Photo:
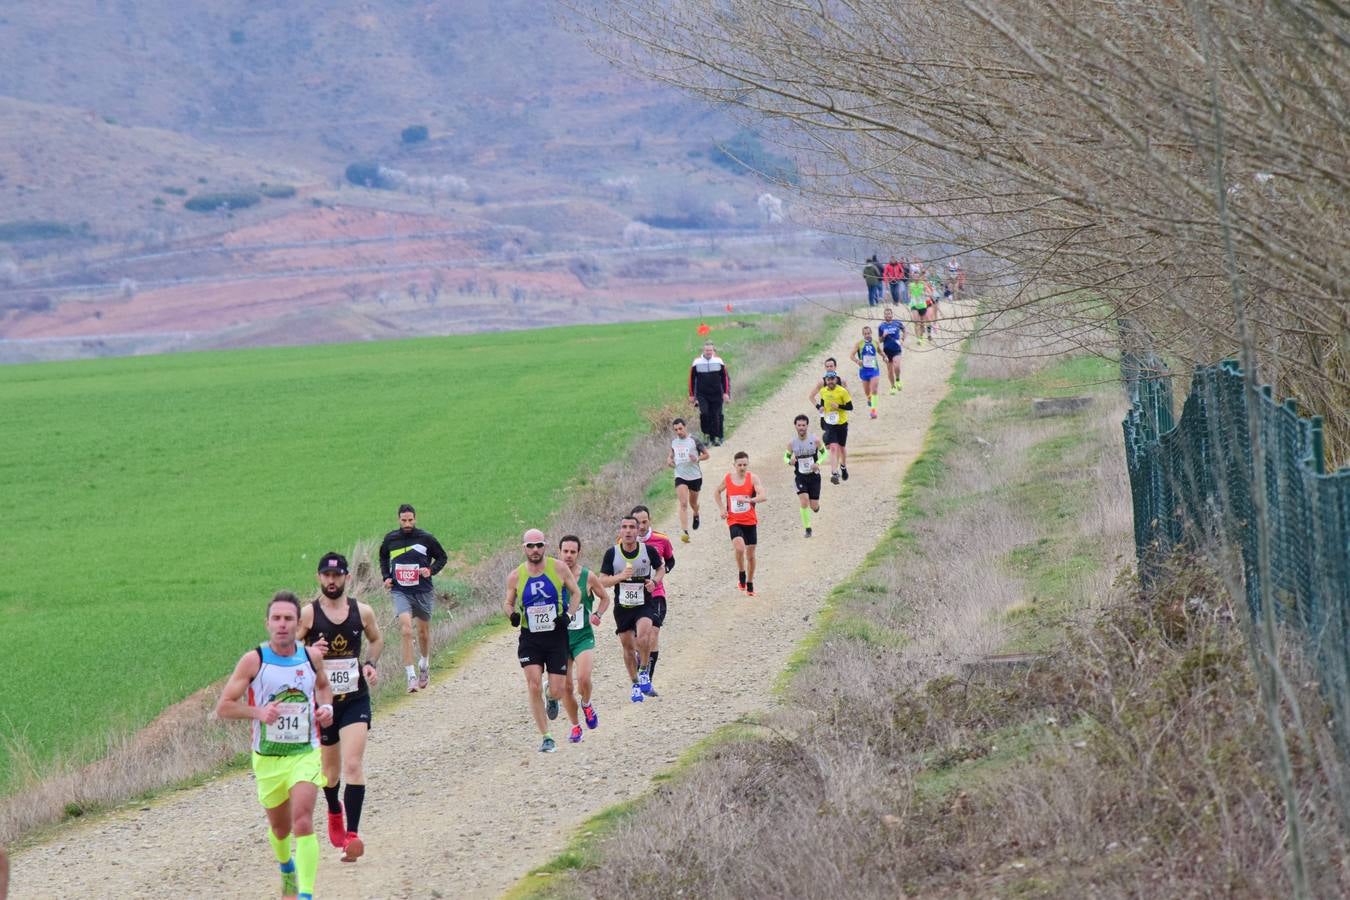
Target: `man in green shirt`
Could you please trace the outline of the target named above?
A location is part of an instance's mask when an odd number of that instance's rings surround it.
[[[592,705],[592,674],[595,639],[593,627],[599,625],[610,604],[609,594],[597,578],[592,577],[590,570],[580,565],[581,539],[575,535],[566,535],[559,542],[559,559],[572,571],[580,588],[581,608],[568,626],[569,652],[572,663],[567,672],[567,693],[572,694],[574,687],[579,696],[581,709],[587,728],[594,729],[598,726],[598,716]],[[581,726],[574,725],[568,739],[575,744],[581,740]]]

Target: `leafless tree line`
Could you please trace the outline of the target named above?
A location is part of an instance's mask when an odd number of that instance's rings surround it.
[[[1237,352],[1245,332],[1263,378],[1327,418],[1333,459],[1350,453],[1350,307],[1347,303],[1347,181],[1350,177],[1347,95],[1350,8],[1337,0],[1098,0],[569,0],[600,49],[620,63],[744,112],[795,150],[803,173],[800,190],[817,222],[884,247],[916,248],[930,261],[957,254],[986,279],[1019,288],[991,316],[1021,308],[1020,322],[1057,339],[1099,340],[1101,323],[1130,318],[1178,364],[1209,363]]]

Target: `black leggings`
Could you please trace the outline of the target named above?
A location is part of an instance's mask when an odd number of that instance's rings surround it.
[[[714,397],[702,395],[696,396],[700,417],[700,430],[711,438],[723,438],[723,400],[720,394]]]

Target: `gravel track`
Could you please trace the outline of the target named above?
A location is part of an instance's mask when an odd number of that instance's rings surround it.
[[[705,465],[704,523],[689,545],[676,543],[677,562],[656,682],[661,698],[632,705],[610,616],[597,632],[595,701],[601,725],[574,746],[557,727],[558,754],[539,754],[511,634],[486,639],[454,672],[434,677],[429,691],[377,710],[366,761],[369,794],[362,820],[367,855],[356,864],[341,864],[318,822],[322,853],[317,892],[322,897],[487,897],[499,895],[531,869],[557,855],[580,822],[604,808],[648,791],[651,776],[668,768],[683,751],[722,725],[774,704],[770,688],[798,641],[810,631],[829,591],[855,569],[894,521],[901,478],[919,452],[954,365],[955,351],[910,343],[905,352],[904,392],[880,397],[880,419],[852,418],[850,481],[835,487],[826,480],[811,540],[803,539],[790,472],[781,460],[795,413],[810,412],[805,397],[822,368],[814,358],[750,416]],[[251,779],[243,772],[59,830],[53,838],[16,856],[11,886],[13,897],[274,897],[278,885]],[[758,597],[746,598],[735,589],[735,566],[724,526],[712,510],[713,491],[736,451],[745,449],[769,499],[760,507]],[[853,318],[832,341],[832,354],[844,361],[862,323]],[[679,535],[673,511],[657,524],[669,535]],[[859,394],[855,368],[840,367]],[[587,563],[598,562],[601,548],[588,548]]]

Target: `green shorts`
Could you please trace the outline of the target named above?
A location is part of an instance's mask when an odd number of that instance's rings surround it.
[[[287,801],[291,790],[296,784],[310,782],[321,788],[327,784],[322,772],[321,755],[319,747],[313,747],[308,753],[286,756],[268,756],[252,753],[252,766],[257,787],[259,801],[266,810],[274,808]]]
[[[594,650],[596,644],[593,630],[580,631],[575,635],[569,635],[569,655],[571,659],[576,659],[580,654],[589,650]]]

